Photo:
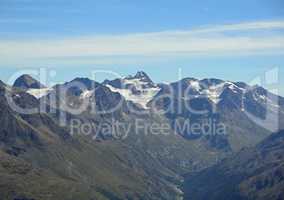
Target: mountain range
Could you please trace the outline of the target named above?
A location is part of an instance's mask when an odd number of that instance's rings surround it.
[[[0,81],[0,126],[0,199],[70,199],[95,200],[138,199],[204,199],[209,192],[216,192],[216,199],[225,198],[225,194],[230,193],[233,198],[253,198],[281,197],[282,193],[276,191],[283,189],[281,165],[284,157],[278,156],[283,148],[282,132],[272,134],[283,129],[284,99],[257,85],[251,86],[241,82],[234,82],[215,79],[202,79],[187,78],[171,83],[154,83],[145,72],[140,71],[135,75],[99,82],[86,78],[77,78],[65,83],[47,87],[29,75],[23,75],[16,80],[12,87]],[[258,153],[268,151],[270,156],[257,158]],[[268,189],[271,180],[278,183]],[[270,162],[271,155],[277,164],[272,168],[274,162]],[[112,127],[118,123],[127,127]],[[201,190],[195,188],[202,188],[201,184],[208,185]],[[258,188],[259,181],[262,189]]]

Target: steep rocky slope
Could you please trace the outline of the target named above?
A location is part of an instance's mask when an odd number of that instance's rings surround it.
[[[284,151],[284,131],[281,131],[270,136],[257,146],[253,148],[244,149],[231,157],[224,160],[215,166],[209,168],[198,173],[189,175],[186,179],[184,186],[185,195],[185,199],[199,199],[197,200],[206,199],[237,199],[235,200],[258,199],[262,200],[269,199],[284,199],[284,159],[283,155]]]

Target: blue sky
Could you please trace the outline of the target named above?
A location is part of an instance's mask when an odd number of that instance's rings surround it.
[[[45,67],[57,71],[54,82],[72,79],[76,76],[91,76],[91,71],[100,69],[114,71],[122,75],[132,74],[139,70],[145,70],[156,82],[178,80],[178,71],[180,67],[183,76],[202,78],[213,77],[231,80],[239,80],[249,82],[256,77],[261,76],[268,70],[275,67],[279,68],[280,83],[278,85],[281,94],[284,95],[284,58],[284,0],[243,0],[233,1],[221,0],[215,1],[211,0],[197,1],[189,0],[163,1],[159,0],[153,1],[118,0],[106,1],[88,0],[82,1],[68,0],[0,0],[0,79],[7,81],[11,75],[25,69]]]

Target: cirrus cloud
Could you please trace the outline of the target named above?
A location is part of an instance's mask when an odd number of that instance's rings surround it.
[[[30,60],[44,61],[48,59],[55,62],[59,60],[67,62],[72,58],[73,62],[78,57],[81,61],[85,58],[95,57],[98,61],[102,57],[113,57],[122,56],[126,57],[125,62],[127,62],[127,56],[143,56],[144,58],[148,56],[158,56],[156,57],[170,56],[219,55],[224,56],[228,55],[275,54],[284,54],[284,37],[283,33],[284,25],[284,21],[278,21],[264,21],[240,23],[236,24],[218,25],[187,30],[172,30],[160,32],[113,35],[100,35],[76,37],[70,38],[71,37],[44,40],[40,39],[22,40],[19,38],[15,40],[0,40],[0,59],[2,63],[16,64],[23,61]]]

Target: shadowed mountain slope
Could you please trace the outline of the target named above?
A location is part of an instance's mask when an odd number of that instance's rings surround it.
[[[284,131],[281,131],[270,136],[254,148],[244,149],[231,157],[224,160],[215,166],[209,168],[200,172],[187,177],[184,185],[185,199],[199,200],[204,199],[208,199],[209,195],[211,200],[229,199],[242,200],[257,199],[261,200],[272,199],[284,199],[284,156],[283,158],[284,150]]]

